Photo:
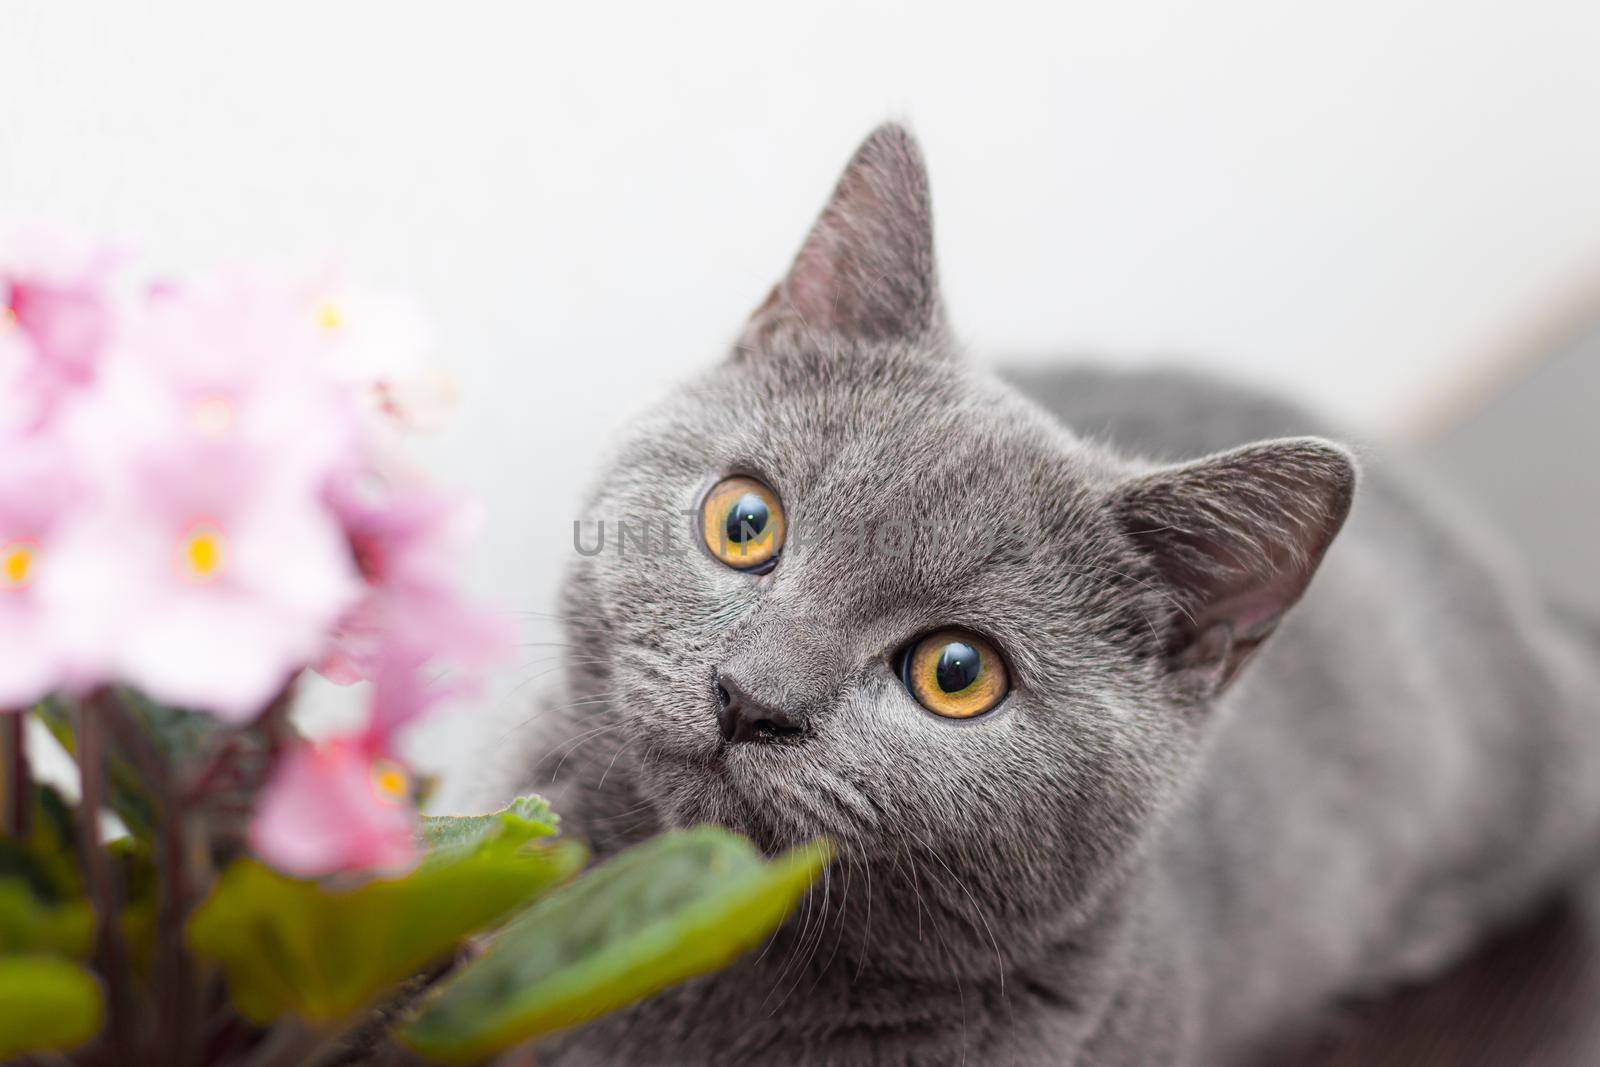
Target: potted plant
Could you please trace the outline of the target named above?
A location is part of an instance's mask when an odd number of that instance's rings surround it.
[[[397,459],[399,433],[434,416],[444,392],[418,359],[427,332],[403,304],[347,292],[328,279],[284,287],[230,274],[130,288],[123,254],[27,233],[0,248],[0,939],[0,1059],[45,1063],[263,1067],[367,1061],[476,1063],[720,965],[760,942],[787,914],[828,860],[823,843],[766,860],[744,839],[711,827],[666,835],[586,870],[588,856],[539,797],[523,796],[491,815],[430,818],[417,810],[427,786],[405,760],[402,735],[443,706],[471,699],[511,643],[502,619],[460,595],[454,570],[470,538],[472,510]],[[305,671],[364,688],[362,722],[332,737],[302,738],[290,716]],[[51,784],[33,773],[42,725],[73,759],[75,780]]]

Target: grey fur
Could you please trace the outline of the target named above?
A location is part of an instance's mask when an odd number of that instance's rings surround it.
[[[765,952],[553,1042],[541,1063],[1227,1064],[1314,1019],[1334,1000],[1432,973],[1586,865],[1600,836],[1600,657],[1593,639],[1559,618],[1472,522],[1392,462],[1369,451],[1353,511],[1354,463],[1314,418],[1268,398],[1183,375],[1048,369],[998,379],[962,363],[937,300],[925,179],[915,145],[901,129],[884,127],[860,151],[791,272],[753,319],[732,356],[664,403],[629,434],[586,503],[589,520],[683,514],[723,474],[757,474],[778,491],[798,537],[769,576],[737,573],[697,551],[576,557],[561,604],[572,653],[560,685],[542,699],[536,752],[520,765],[517,784],[552,793],[572,829],[607,854],[662,828],[712,821],[746,832],[769,849],[828,833],[842,857]],[[1015,688],[994,713],[958,723],[922,711],[897,680],[892,655],[917,635],[950,623],[978,629],[1006,651]],[[718,737],[716,673],[805,721],[807,735],[788,743],[726,746]],[[906,516],[941,520],[937,538],[918,525],[909,554],[862,551],[879,523]]]

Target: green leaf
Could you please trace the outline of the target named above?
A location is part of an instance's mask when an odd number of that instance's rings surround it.
[[[430,857],[473,852],[493,842],[508,846],[518,846],[532,839],[555,836],[559,820],[542,797],[530,794],[517,798],[505,808],[489,814],[465,816],[422,816],[421,823],[423,839],[430,851]]]
[[[24,882],[38,900],[50,903],[66,901],[83,895],[77,859],[77,829],[74,823],[74,811],[55,788],[35,783],[33,795],[34,816],[30,835],[25,839],[0,835],[0,878],[14,878]]]
[[[35,953],[57,954],[82,959],[88,957],[93,939],[93,911],[87,901],[81,899],[55,904],[41,902],[23,879],[9,877],[0,879],[0,954]]]
[[[666,835],[623,853],[528,909],[495,938],[486,954],[441,982],[401,1039],[426,1056],[452,1063],[471,1063],[504,1049],[623,1007],[685,979],[720,968],[757,945],[782,922],[831,858],[831,847],[821,842],[795,849],[767,863],[745,839],[711,826]]]
[[[91,973],[80,965],[48,957],[0,957],[0,1060],[24,1053],[74,1048],[90,1039],[99,1030],[103,1013],[100,989]]]
[[[399,982],[451,954],[461,940],[500,921],[541,892],[572,877],[584,864],[587,851],[575,842],[557,841],[544,846],[481,851],[425,862],[407,876],[343,888],[283,876],[250,859],[236,861],[223,874],[211,895],[194,913],[188,927],[189,944],[196,953],[217,960],[224,970],[235,1007],[249,1020],[261,1025],[289,1012],[315,1023],[340,1019],[360,1009]]]

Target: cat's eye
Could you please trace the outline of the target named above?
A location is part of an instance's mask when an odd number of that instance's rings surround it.
[[[909,692],[923,707],[937,715],[953,718],[969,718],[992,710],[1009,692],[1009,679],[1005,665],[995,646],[980,636],[962,629],[944,629],[923,637],[907,648],[902,665],[903,680]]]
[[[775,564],[786,535],[786,518],[776,493],[762,482],[750,477],[736,476],[721,480],[708,491],[702,506],[702,532],[706,547],[713,557],[732,568],[748,571],[763,571]]]

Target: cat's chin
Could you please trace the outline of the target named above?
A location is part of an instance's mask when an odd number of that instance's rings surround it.
[[[738,753],[732,758],[720,752],[709,760],[685,761],[657,756],[650,777],[655,780],[658,795],[664,802],[664,820],[675,830],[713,823],[750,838],[766,854],[772,855],[828,832],[789,798],[781,780],[762,760],[747,758],[752,754]]]
[[[703,792],[686,797],[674,798],[667,821],[673,829],[686,829],[703,825],[716,825],[740,834],[753,841],[764,854],[774,855],[806,838],[743,805],[725,803],[725,798],[708,797]]]

